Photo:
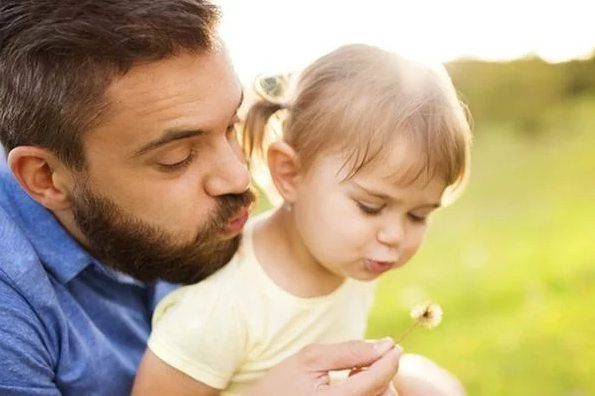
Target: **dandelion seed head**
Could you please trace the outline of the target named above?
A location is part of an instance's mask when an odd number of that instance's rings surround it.
[[[413,307],[410,312],[411,317],[419,324],[427,328],[433,328],[437,326],[441,323],[443,315],[443,311],[439,304],[429,302],[425,302],[427,303],[420,304]]]

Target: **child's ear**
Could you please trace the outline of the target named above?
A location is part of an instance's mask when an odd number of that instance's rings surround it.
[[[45,149],[32,146],[20,146],[11,150],[7,157],[7,163],[13,174],[23,189],[35,200],[48,209],[54,211],[58,211],[70,208],[72,204],[71,199],[71,173],[54,154]]]
[[[299,159],[296,152],[290,145],[283,141],[277,141],[270,144],[267,154],[267,159],[269,171],[273,182],[277,190],[285,202],[292,203],[295,201],[297,194],[297,189],[301,175],[300,174],[300,168]]]

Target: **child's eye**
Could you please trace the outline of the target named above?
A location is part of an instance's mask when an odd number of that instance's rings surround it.
[[[181,161],[173,163],[166,164],[160,163],[158,165],[161,169],[162,171],[167,172],[173,172],[184,168],[190,164],[194,160],[195,156],[195,152],[191,151],[186,158],[185,158]]]
[[[364,214],[369,215],[378,215],[384,209],[385,205],[377,206],[372,206],[364,204],[360,202],[356,201],[356,203],[358,207]]]
[[[426,216],[420,216],[413,213],[409,213],[408,216],[412,222],[417,223],[423,224],[426,222],[427,218]]]

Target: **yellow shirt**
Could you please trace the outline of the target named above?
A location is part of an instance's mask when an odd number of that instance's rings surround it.
[[[148,343],[149,348],[164,362],[195,379],[214,388],[221,389],[224,396],[240,396],[274,366],[311,343],[337,342],[364,337],[368,313],[373,299],[375,282],[359,282],[348,278],[338,289],[328,295],[314,298],[300,298],[290,294],[282,289],[268,277],[256,259],[252,245],[253,220],[248,224],[239,250],[230,263],[220,271],[200,283],[180,288],[164,298],[157,307],[153,319],[153,330]],[[345,373],[334,373],[340,377]]]

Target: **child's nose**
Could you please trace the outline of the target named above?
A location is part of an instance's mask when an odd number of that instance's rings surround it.
[[[405,230],[404,222],[400,219],[394,220],[385,225],[378,233],[377,238],[379,242],[385,245],[392,247],[398,247],[403,239],[404,238]]]

